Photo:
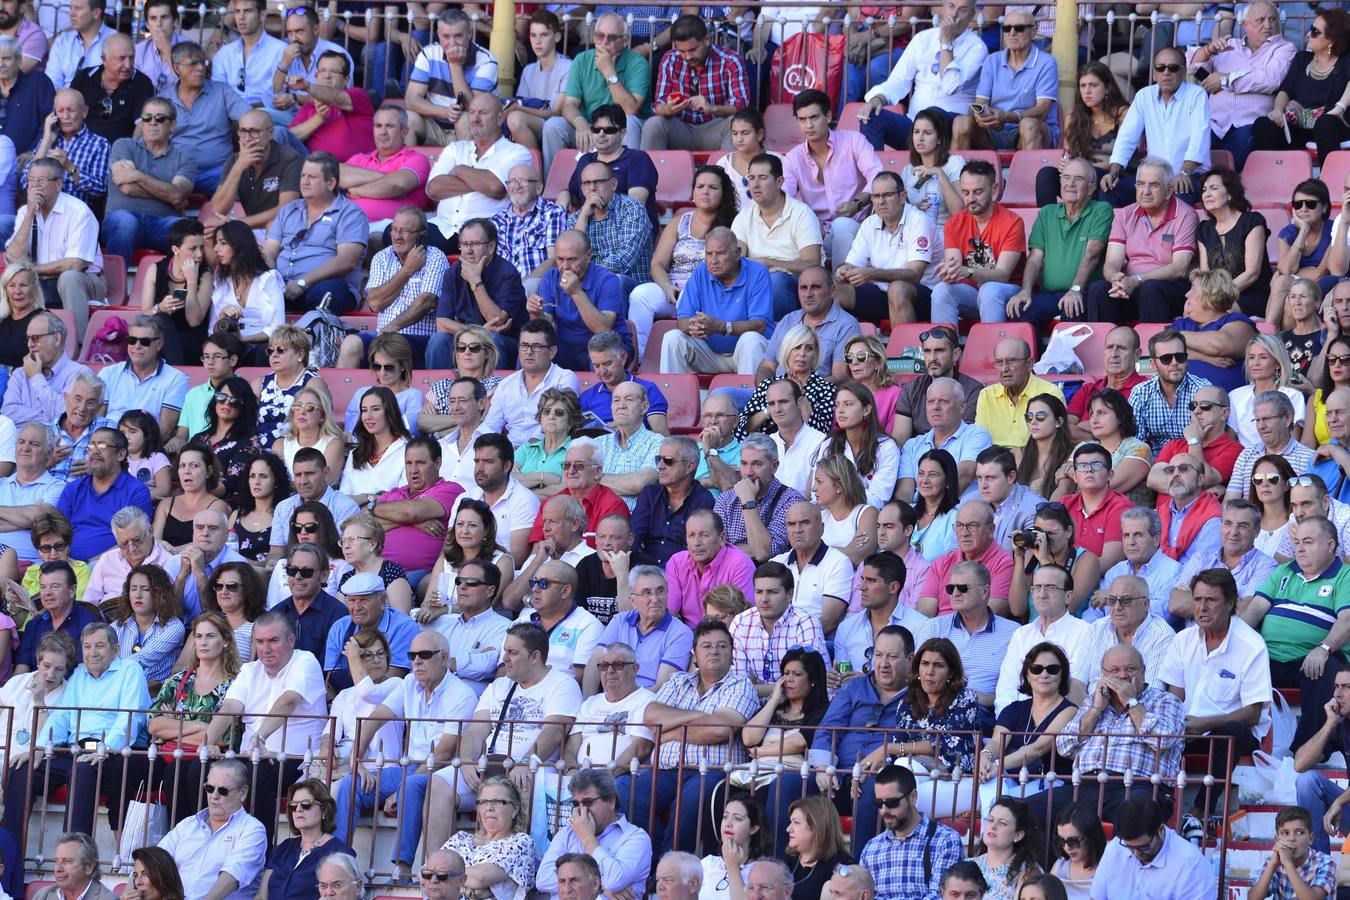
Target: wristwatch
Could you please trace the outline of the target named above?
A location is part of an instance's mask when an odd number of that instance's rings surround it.
[[[720,450],[717,448],[713,448],[706,451],[705,454],[708,458],[713,459],[720,459]]]
[[[1132,709],[1137,707],[1141,704],[1138,699],[1133,696],[1126,701],[1126,705],[1127,709]]]
[[[725,333],[727,336],[731,336],[733,332],[733,323],[730,321],[726,321],[725,326]]]
[[[617,73],[610,76],[606,78],[608,84],[613,85],[617,84],[621,81]]]
[[[476,293],[480,289],[482,288],[483,284],[481,281],[479,283],[470,283],[471,291]]]
[[[946,43],[940,45],[940,50],[945,51],[950,53],[954,53],[954,43]]]
[[[1327,643],[1323,642],[1319,643],[1318,647],[1323,650],[1330,654],[1333,652],[1331,647]]]
[[[757,500],[753,500],[747,501],[742,503],[742,508],[746,510],[756,510],[758,505]]]
[[[1069,292],[1076,293],[1082,293],[1082,286],[1078,284],[1073,284],[1069,290]]]
[[[302,290],[306,290],[308,286],[307,280],[303,277],[296,279],[296,283]]]

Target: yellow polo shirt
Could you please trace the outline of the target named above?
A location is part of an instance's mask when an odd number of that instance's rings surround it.
[[[1032,373],[1015,404],[1010,401],[1005,386],[998,382],[983,388],[978,397],[975,424],[982,426],[991,434],[993,444],[1008,447],[1024,447],[1030,437],[1024,417],[1031,399],[1043,393],[1052,394],[1063,403],[1063,393],[1057,385]]]

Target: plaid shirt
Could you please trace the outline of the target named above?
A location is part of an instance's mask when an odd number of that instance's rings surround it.
[[[524,216],[518,215],[510,204],[491,218],[498,231],[498,254],[509,261],[516,267],[522,278],[526,277],[546,261],[550,250],[559,236],[567,227],[567,212],[553,202],[537,198],[534,207]]]
[[[1330,854],[1310,849],[1308,857],[1299,868],[1299,874],[1309,888],[1322,888],[1328,897],[1334,897],[1337,891],[1335,875],[1335,864]],[[1273,900],[1298,900],[1288,877],[1282,866],[1277,866],[1272,877],[1268,896]]]
[[[660,103],[673,93],[680,93],[688,97],[701,95],[712,105],[743,109],[751,104],[744,61],[739,55],[710,44],[708,56],[704,68],[695,70],[679,52],[667,53],[663,58],[659,69],[654,102]],[[711,121],[715,116],[687,107],[677,117],[694,125]]]
[[[884,900],[939,900],[939,883],[945,871],[965,856],[961,837],[948,825],[938,824],[931,839],[929,879],[925,879],[923,860],[930,820],[920,812],[918,823],[908,835],[902,838],[889,831],[882,831],[866,843],[860,857],[860,864],[874,877],[876,888],[875,896]]]
[[[773,479],[755,510],[771,536],[770,556],[777,555],[789,549],[785,519],[787,509],[795,502],[804,502],[805,498],[796,490]],[[723,491],[716,502],[715,510],[722,518],[725,527],[724,532],[727,543],[734,545],[746,544],[748,540],[741,502],[734,491]]]
[[[645,206],[626,194],[616,193],[610,203],[605,220],[591,218],[585,230],[592,244],[595,262],[617,275],[630,277],[640,284],[649,282],[653,250],[652,225]],[[568,216],[566,224],[568,229],[575,228],[579,213]]]
[[[86,461],[88,445],[93,433],[101,428],[116,428],[116,422],[106,417],[95,418],[84,432],[73,440],[61,424],[67,416],[63,412],[56,422],[53,429],[56,435],[56,449],[67,447],[72,451],[67,457],[49,468],[50,474],[63,481],[71,480],[70,470],[72,466]]]
[[[1168,441],[1181,437],[1185,428],[1191,421],[1190,403],[1200,389],[1209,385],[1208,380],[1187,373],[1177,390],[1175,406],[1169,406],[1162,394],[1159,380],[1156,375],[1135,386],[1128,397],[1136,420],[1138,438],[1148,443],[1155,456]]]
[[[436,247],[428,246],[422,268],[408,279],[398,297],[377,314],[377,330],[382,329],[412,306],[421,295],[429,293],[438,296],[449,264],[443,252]],[[396,276],[401,268],[401,264],[391,245],[378,252],[372,259],[367,290],[379,287]],[[422,318],[400,329],[400,333],[407,335],[430,336],[435,334],[435,303]]]
[[[753,607],[735,615],[730,626],[734,646],[732,671],[751,679],[756,684],[772,683],[781,675],[779,661],[794,646],[812,647],[822,653],[826,668],[830,668],[830,657],[819,620],[795,605],[789,605],[770,633],[765,631],[757,608]]]
[[[96,198],[101,198],[107,195],[110,170],[110,145],[107,139],[90,131],[86,124],[74,137],[67,138],[58,131],[52,148],[63,150],[79,176],[78,184],[68,171],[63,177],[62,190],[88,204]],[[23,172],[20,187],[26,191],[29,171],[32,163],[31,159]]]
[[[1146,687],[1137,699],[1146,711],[1142,723],[1137,730],[1126,709],[1118,710],[1111,704],[1102,712],[1093,730],[1099,736],[1079,738],[1080,722],[1092,705],[1086,701],[1077,714],[1056,739],[1056,748],[1061,755],[1074,757],[1074,768],[1085,775],[1105,770],[1113,774],[1133,773],[1137,777],[1149,777],[1156,772],[1162,775],[1165,785],[1179,771],[1184,741],[1185,718],[1182,703],[1172,694],[1154,687]],[[1095,696],[1096,684],[1095,680],[1086,694],[1090,698]],[[1160,739],[1154,735],[1173,735]]]
[[[761,705],[754,687],[746,677],[731,671],[705,693],[702,693],[698,672],[676,672],[657,692],[656,701],[682,710],[698,710],[708,714],[727,709],[739,712],[747,721],[759,712]],[[698,766],[703,759],[707,759],[710,769],[720,769],[727,763],[738,765],[748,762],[748,756],[738,736],[734,741],[708,745],[698,745],[678,740],[665,741],[661,746],[659,761],[662,766],[674,767],[681,764],[681,750],[684,766]]]
[[[665,438],[643,426],[628,439],[626,448],[621,444],[617,433],[609,432],[598,440],[605,458],[604,475],[622,475],[631,474],[646,469],[655,469],[655,459]],[[637,496],[621,496],[630,512],[635,508]]]

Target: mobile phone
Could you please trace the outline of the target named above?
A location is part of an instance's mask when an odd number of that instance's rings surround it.
[[[186,301],[187,297],[187,293],[186,289],[175,289],[170,296],[176,301]]]
[[[987,107],[982,104],[971,104],[970,107],[971,112],[977,116],[985,114]]]

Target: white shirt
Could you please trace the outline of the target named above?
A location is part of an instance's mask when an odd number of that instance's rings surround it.
[[[478,701],[478,695],[453,673],[447,671],[439,684],[433,689],[430,698],[412,674],[403,678],[399,689],[388,695],[382,702],[396,717],[422,720],[409,722],[408,757],[412,760],[424,760],[434,748],[434,744],[444,735],[457,735],[461,733],[461,722],[472,717]]]
[[[340,691],[334,699],[330,711],[335,723],[333,742],[336,759],[350,761],[357,737],[357,720],[365,718],[392,693],[397,693],[404,678],[390,677],[376,685],[368,676],[358,684]],[[386,766],[396,764],[402,754],[404,721],[394,720],[381,725],[363,757],[373,759],[383,757]],[[364,731],[370,727],[370,723],[362,723]]]
[[[549,643],[547,663],[554,671],[570,672],[572,667],[584,667],[603,638],[604,627],[592,613],[578,605],[560,622],[548,631]],[[519,624],[531,623],[536,612],[529,606],[530,599],[527,595],[525,605],[515,622]],[[586,547],[588,556],[595,551],[582,542],[578,547]]]
[[[967,114],[969,105],[974,102],[982,65],[989,51],[977,33],[969,30],[961,34],[954,43],[954,50],[952,62],[939,75],[936,70],[942,43],[939,28],[929,28],[915,34],[887,79],[867,92],[864,99],[868,101],[877,96],[883,96],[888,103],[897,103],[909,95],[908,109],[915,110],[936,106],[953,113]]]
[[[1146,678],[1148,686],[1161,687],[1161,662],[1177,633],[1160,617],[1150,613],[1137,629],[1130,643],[1143,657],[1146,669]],[[1091,624],[1091,641],[1082,670],[1084,677],[1079,680],[1088,685],[1100,675],[1102,659],[1107,651],[1121,642],[1109,616]],[[1076,679],[1080,676],[1071,672]]]
[[[458,439],[460,434],[460,429],[455,429],[440,440],[442,455],[440,474],[443,479],[456,482],[465,488],[474,484],[474,442],[479,436],[490,433],[481,422],[471,435],[463,453],[459,449]]]
[[[794,578],[793,605],[819,620],[823,611],[823,598],[829,595],[847,606],[850,599],[854,568],[850,559],[839,550],[822,543],[812,559],[800,560],[793,549],[773,557],[772,561],[782,563],[790,570]]]
[[[1270,727],[1271,682],[1268,651],[1263,636],[1234,615],[1226,636],[1212,652],[1207,649],[1203,633],[1198,626],[1191,626],[1178,633],[1164,657],[1159,675],[1163,683],[1185,690],[1184,711],[1186,715],[1205,716],[1230,715],[1254,703],[1262,704],[1260,719],[1252,730],[1255,739],[1262,739]]]
[[[532,529],[541,505],[539,498],[514,478],[510,478],[502,495],[490,507],[497,521],[498,547],[510,553],[510,541],[512,532]],[[460,502],[466,498],[484,500],[484,490],[471,478],[460,497],[456,499],[449,521],[454,522]]]
[[[99,222],[85,202],[69,194],[60,193],[50,213],[44,216],[39,212],[33,225],[38,234],[38,248],[36,264],[41,265],[67,258],[78,258],[89,263],[84,271],[92,275],[102,273],[101,252],[99,248]],[[18,209],[16,221],[22,221],[28,210],[27,203]]]
[[[869,267],[881,269],[906,269],[911,261],[931,263],[933,247],[933,222],[926,213],[907,203],[895,231],[888,231],[880,217],[874,214],[864,219],[846,257],[846,264],[858,267]]]
[[[601,766],[609,764],[623,754],[635,739],[653,740],[650,730],[642,725],[646,708],[657,696],[645,687],[637,687],[633,692],[616,702],[609,701],[603,692],[587,697],[580,707],[572,733],[581,733],[582,739],[576,756],[579,762],[589,761],[591,765]]]
[[[840,622],[835,634],[833,653],[835,663],[843,661],[849,662],[854,672],[870,673],[872,669],[872,654],[875,638],[874,631],[869,617],[870,611],[865,609],[847,616]],[[912,637],[929,619],[914,609],[897,604],[886,625],[899,625],[908,629]]]
[[[244,85],[243,98],[251,104],[261,104],[268,108],[273,108],[272,73],[280,64],[288,43],[263,31],[259,34],[257,42],[246,58],[241,37],[222,45],[212,58],[211,77],[238,90],[240,70],[244,70]]]
[[[542,437],[542,432],[536,418],[539,398],[548,388],[566,388],[580,395],[579,381],[575,372],[562,368],[554,363],[534,390],[530,391],[526,387],[523,370],[508,375],[499,383],[493,394],[484,425],[490,431],[505,433],[517,449],[530,439]]]
[[[473,140],[457,141],[447,145],[429,173],[428,184],[440,175],[448,175],[454,167],[461,165],[487,170],[496,176],[504,191],[509,171],[517,165],[530,165],[531,157],[527,149],[503,137],[498,139],[480,158]],[[435,215],[431,219],[444,234],[457,234],[467,221],[474,218],[490,218],[508,206],[510,201],[505,195],[498,201],[476,191],[450,197],[439,202]]]
[[[231,875],[238,883],[237,888],[225,896],[226,900],[251,900],[258,892],[262,869],[266,861],[267,839],[263,823],[239,808],[222,827],[213,831],[208,822],[209,810],[202,810],[179,823],[160,841],[159,846],[174,857],[187,897],[206,897],[222,872]]]
[[[278,699],[287,692],[294,692],[302,698],[285,727],[276,729],[265,742],[266,749],[275,752],[285,751],[290,756],[303,756],[307,750],[318,751],[321,737],[327,723],[326,687],[320,663],[310,651],[295,650],[286,665],[273,677],[268,675],[261,661],[256,660],[245,664],[227,692],[225,700],[234,700],[242,705],[245,728],[241,746],[248,747],[257,734],[259,726]]]
[[[387,448],[378,461],[358,468],[354,465],[354,455],[348,455],[340,484],[340,491],[348,495],[381,494],[407,484],[404,457],[407,442],[405,438],[399,437]]]
[[[261,332],[270,336],[274,330],[285,322],[284,281],[275,269],[266,271],[251,282],[245,302],[241,303],[235,294],[233,280],[217,278],[214,283],[211,298],[210,332],[214,332],[222,310],[230,306],[239,306],[243,311],[240,330],[241,335],[252,335]]]
[[[532,687],[519,686],[506,676],[498,678],[485,690],[473,714],[488,713],[493,724],[484,743],[484,753],[504,753],[517,760],[527,759],[543,727],[541,722],[551,716],[564,716],[575,719],[582,700],[580,686],[570,672],[551,668],[545,677]],[[505,718],[517,724],[497,728],[509,692],[510,702]]]
[[[775,477],[781,483],[796,490],[805,497],[811,495],[810,485],[813,477],[814,462],[819,448],[828,437],[804,422],[799,429],[790,448],[786,446],[780,433],[776,432],[770,436],[778,450],[779,464]]]
[[[1005,707],[1021,698],[1019,692],[1023,662],[1030,649],[1040,643],[1047,641],[1057,645],[1064,651],[1070,662],[1070,676],[1086,685],[1094,679],[1087,673],[1089,651],[1092,639],[1092,625],[1066,613],[1042,631],[1043,619],[1038,619],[1016,629],[1010,639],[1005,657],[1002,664],[995,693],[995,714],[1001,713]]]
[[[104,24],[92,43],[86,49],[82,36],[74,30],[63,31],[51,42],[44,70],[57,90],[69,87],[76,74],[81,70],[102,65],[102,49],[105,40],[118,32]]]
[[[37,673],[30,671],[10,678],[0,689],[0,732],[12,735],[8,749],[15,753],[25,753],[30,749],[34,698],[30,686]],[[45,695],[44,704],[49,707],[59,706],[65,690],[65,680],[58,687]],[[0,763],[7,764],[8,760],[6,754],[0,752]]]
[[[1337,529],[1339,553],[1343,557],[1350,552],[1350,504],[1328,497],[1329,507],[1327,518]],[[1295,517],[1291,515],[1284,525],[1280,526],[1275,533],[1278,537],[1278,543],[1274,555],[1286,560],[1294,559],[1293,545],[1289,531],[1291,525],[1295,524]]]
[[[1210,164],[1211,135],[1208,92],[1195,83],[1182,83],[1170,101],[1164,104],[1158,85],[1150,85],[1136,93],[1118,133],[1110,159],[1111,164],[1126,167],[1143,139],[1147,142],[1149,156],[1166,159],[1178,174],[1186,160],[1199,163],[1196,173],[1207,171]]]
[[[0,462],[16,463],[16,452],[17,430],[14,422],[8,417],[0,415]]]
[[[773,24],[769,26],[769,39],[780,47],[786,39],[802,32],[806,24],[820,18],[824,10],[822,6],[784,6],[771,4],[759,7],[759,19]]]

